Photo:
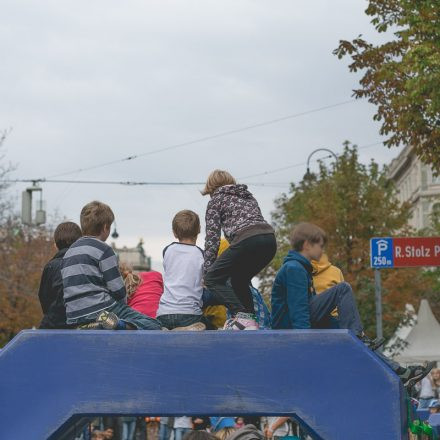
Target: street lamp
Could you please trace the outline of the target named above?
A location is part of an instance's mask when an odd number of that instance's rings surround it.
[[[310,176],[311,175],[310,170],[310,161],[312,157],[316,152],[323,151],[330,153],[330,155],[322,158],[330,158],[333,156],[337,161],[337,155],[331,150],[327,148],[318,148],[311,152],[307,160],[307,171],[304,177],[306,178]]]

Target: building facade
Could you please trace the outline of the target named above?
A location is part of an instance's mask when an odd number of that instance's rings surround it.
[[[133,270],[138,271],[151,271],[151,258],[147,256],[143,247],[144,243],[142,239],[141,239],[136,247],[132,248],[125,247],[117,248],[113,242],[112,246],[116,254],[118,255],[120,263],[124,264]]]
[[[389,177],[394,183],[398,191],[398,196],[401,202],[410,202],[412,206],[412,217],[409,224],[417,230],[429,227],[431,224],[432,213],[435,210],[440,212],[440,177],[434,175],[431,168],[421,162],[415,154],[413,147],[407,146],[402,151],[390,164],[388,173]]]

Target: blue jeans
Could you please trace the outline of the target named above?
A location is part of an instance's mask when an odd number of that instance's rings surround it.
[[[134,419],[130,421],[126,421],[122,422],[122,440],[134,440],[134,436],[136,427],[136,420],[134,417]]]
[[[426,409],[428,408],[431,401],[435,399],[436,398],[432,397],[430,398],[420,398],[419,401],[418,409]]]
[[[331,313],[336,306],[338,309],[338,314],[339,328],[352,330],[357,335],[362,334],[363,328],[351,286],[347,283],[343,282],[338,284],[318,295],[313,296],[310,301],[310,317],[312,328],[332,328]]]
[[[113,312],[117,315],[119,319],[124,321],[130,324],[139,330],[161,330],[161,326],[158,321],[131,308],[123,302],[118,302],[107,310]]]
[[[165,423],[160,423],[159,434],[159,440],[169,440],[170,438],[171,432],[171,428]]]
[[[342,282],[318,295],[313,296],[310,301],[310,317],[312,328],[332,328],[332,318],[331,313],[337,306],[338,314],[339,328],[352,330],[356,335],[362,334],[363,328],[353,292],[349,283]],[[400,365],[396,362],[388,358],[378,351],[375,354],[395,372],[400,371]]]
[[[202,322],[206,324],[205,319],[203,315],[178,314],[170,314],[166,315],[162,315],[157,317],[157,319],[162,326],[167,328],[171,330],[177,327],[183,327],[191,325],[198,322]]]
[[[143,314],[129,307],[128,305],[121,301],[120,301],[105,310],[116,314],[119,319],[129,324],[130,324],[138,330],[161,330],[161,326],[158,321]],[[86,317],[77,319],[76,325],[86,324],[92,322],[96,321],[101,311],[86,316]]]
[[[174,440],[182,440],[184,436],[187,432],[191,431],[191,429],[189,428],[175,428],[174,431]]]

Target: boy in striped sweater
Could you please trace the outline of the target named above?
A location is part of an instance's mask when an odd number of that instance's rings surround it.
[[[114,214],[109,206],[96,200],[89,203],[82,209],[80,219],[83,236],[74,243],[66,253],[63,259],[61,272],[63,281],[64,299],[66,309],[67,323],[88,329],[133,329],[160,330],[161,326],[157,321],[130,308],[126,303],[126,293],[125,286],[118,268],[118,259],[112,248],[105,243],[109,235],[111,225],[114,220]]]

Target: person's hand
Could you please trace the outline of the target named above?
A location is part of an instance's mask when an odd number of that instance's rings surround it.
[[[268,438],[272,438],[273,436],[273,432],[268,426],[265,430],[265,437]]]

